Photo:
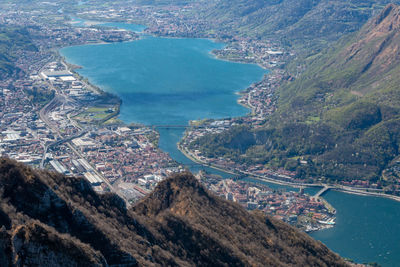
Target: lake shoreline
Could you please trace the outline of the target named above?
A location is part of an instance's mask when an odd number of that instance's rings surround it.
[[[371,192],[362,191],[355,188],[348,188],[332,187],[332,189],[330,185],[322,184],[318,184],[294,183],[282,181],[276,179],[264,177],[256,174],[246,173],[250,178],[262,181],[279,185],[290,186],[295,188],[306,187],[330,187],[329,190],[332,190],[342,192],[348,194],[363,196],[374,197],[378,197],[390,199],[395,201],[400,202],[400,197],[386,194],[382,194]],[[188,149],[181,147],[183,146],[178,145],[178,149],[188,158],[194,162],[201,164],[208,167],[234,175],[240,175],[242,174],[237,172],[224,169],[223,166],[220,166],[213,164],[208,163],[203,161],[188,151]]]

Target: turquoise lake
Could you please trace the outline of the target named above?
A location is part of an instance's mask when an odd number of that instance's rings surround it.
[[[122,100],[120,119],[127,123],[134,122],[150,125],[187,125],[189,120],[208,118],[220,118],[244,115],[249,111],[236,103],[238,97],[235,93],[244,89],[252,83],[260,80],[268,72],[255,65],[234,63],[218,60],[209,53],[213,50],[224,46],[207,39],[171,39],[146,36],[139,41],[101,45],[88,45],[63,48],[60,52],[69,62],[84,67],[77,72],[89,79],[92,83],[111,93],[118,95]],[[324,196],[337,210],[337,224],[334,228],[310,234],[311,236],[323,242],[330,248],[344,257],[350,258],[358,262],[377,262],[383,266],[400,266],[400,203],[388,199],[356,196],[337,192],[329,192]],[[160,148],[169,153],[176,160],[184,164],[193,163],[177,150],[176,145],[184,131],[180,129],[160,129]],[[227,177],[230,175],[204,167],[192,167],[192,172],[203,168]],[[128,28],[125,24],[115,24],[112,26]],[[127,25],[133,30],[140,29],[133,25]],[[317,189],[312,189],[307,192],[313,193]],[[289,190],[296,190],[288,187],[284,187]],[[275,184],[274,188],[281,188]]]
[[[84,76],[89,77],[90,81],[110,92],[117,94],[123,101],[120,117],[123,121],[142,123],[148,125],[187,125],[189,120],[194,120],[204,118],[216,118],[245,115],[248,110],[241,106],[236,104],[237,98],[235,93],[245,88],[255,81],[260,80],[266,71],[255,65],[232,63],[215,59],[209,53],[211,49],[221,48],[223,45],[204,39],[174,39],[147,37],[138,41],[103,45],[93,45],[70,47],[62,50],[62,54],[72,63],[85,67],[78,72]]]

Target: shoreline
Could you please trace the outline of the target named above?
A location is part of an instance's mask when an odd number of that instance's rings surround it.
[[[210,55],[211,53],[214,57],[214,58],[219,60],[229,62],[231,63],[244,64],[256,65],[262,69],[267,71],[270,72],[270,69],[267,68],[263,66],[259,63],[254,62],[254,63],[249,62],[245,62],[237,60],[231,60],[221,57],[217,55],[213,52],[215,49],[210,52]],[[194,38],[197,39],[205,39],[212,40],[214,39],[202,38]],[[226,43],[221,43],[224,44]]]
[[[305,187],[329,187],[329,190],[337,191],[353,195],[363,196],[370,197],[378,197],[390,199],[400,203],[400,197],[392,195],[369,192],[357,189],[340,187],[335,186],[331,186],[324,184],[307,184],[303,183],[299,184],[277,180],[272,178],[263,177],[256,174],[246,173],[250,178],[262,181],[280,185],[289,186],[296,188]],[[216,166],[215,164],[209,164],[197,158],[191,153],[180,145],[178,145],[178,149],[188,158],[194,162],[198,163],[205,166],[234,175],[239,175],[241,174],[231,171],[227,170],[220,166]]]
[[[164,36],[152,34],[145,33],[146,28],[139,32],[131,31],[138,34],[146,35],[157,38],[176,39],[199,39],[208,40],[214,43],[223,45],[222,49],[226,47],[228,44],[217,38],[197,37],[188,37],[168,36]],[[221,49],[213,49],[207,53],[215,59],[227,62],[241,64],[246,64],[255,65],[259,67],[263,70],[268,72],[263,74],[263,78],[259,81],[262,81],[265,76],[269,74],[272,70],[269,69],[263,66],[259,63],[244,62],[240,60],[231,60],[218,56],[214,51]],[[90,45],[103,45],[112,44],[116,42],[111,42],[99,41],[101,42],[87,43],[76,45],[61,47],[56,50],[58,54],[63,60],[66,64],[75,66],[70,69],[75,73],[84,79],[86,78],[81,76],[75,69],[81,69],[84,67],[67,62],[65,56],[61,55],[60,50],[64,48],[70,47]],[[249,112],[245,115],[239,117],[242,117],[250,114],[254,114],[254,107],[247,104],[239,103],[240,97],[236,101],[237,104],[249,110]],[[80,18],[76,17],[71,17],[73,21],[76,18],[91,22],[95,22],[94,26],[95,25],[102,25],[108,23],[116,23],[112,21],[104,23],[99,21],[94,21]],[[245,91],[251,84],[243,89],[234,92],[235,95],[241,96],[245,95]],[[88,82],[88,85],[92,86],[99,90],[102,93],[109,93],[99,88],[99,87]],[[134,42],[142,39],[141,36],[140,38],[133,40],[118,42],[116,43]],[[84,21],[85,27],[89,27],[93,25],[87,25]],[[127,23],[125,22],[115,22],[118,23]],[[122,101],[120,98],[120,102],[122,105]],[[75,23],[70,22],[71,25]],[[76,24],[81,22],[75,22]],[[132,31],[126,29],[123,30]],[[131,24],[130,22],[126,24]],[[110,27],[105,25],[104,25],[106,27]],[[141,26],[148,27],[143,25]],[[257,81],[252,83],[256,83]]]
[[[214,169],[227,173],[234,175],[238,175],[237,173],[230,171],[226,170],[221,167],[216,166],[212,164],[207,165],[201,160],[191,155],[191,153],[185,149],[180,145],[178,145],[178,148],[187,158],[204,166],[207,166]],[[331,214],[335,215],[336,213],[336,209],[325,199],[321,196],[313,196],[309,194],[308,195],[312,198],[313,198],[317,199],[322,202],[325,207],[329,212]],[[303,230],[307,233],[309,233],[331,228],[335,226],[334,224],[332,225],[324,225],[320,223],[318,229],[308,230]],[[257,181],[263,182],[267,182],[275,184],[284,185],[289,186],[286,184],[284,184],[284,182],[268,180],[269,181],[265,181],[265,179],[261,179],[254,176],[250,176],[249,178],[251,178]],[[296,188],[302,188],[303,186],[294,185],[290,185],[291,187]],[[253,182],[245,181],[247,183],[251,183]],[[313,186],[308,186],[308,187],[312,187]]]

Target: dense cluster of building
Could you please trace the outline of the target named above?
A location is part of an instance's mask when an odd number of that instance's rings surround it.
[[[141,179],[147,175],[155,175],[164,178],[173,172],[177,171],[177,165],[171,159],[168,154],[161,151],[153,144],[147,138],[146,134],[153,134],[149,128],[146,132],[144,129],[131,129],[127,127],[111,127],[107,128],[101,128],[71,141],[82,153],[86,159],[112,183],[120,179],[125,182],[140,182],[147,188],[153,186],[151,181],[144,183]]]
[[[222,49],[214,51],[217,57],[227,59],[234,61],[246,63],[255,63],[259,65],[264,68],[270,69],[284,66],[288,58],[294,56],[294,54],[286,52],[281,48],[279,44],[266,40],[261,41],[249,38],[241,37],[234,37],[226,40],[227,46]]]
[[[283,70],[274,70],[272,73],[264,77],[262,81],[253,84],[242,93],[242,95],[238,101],[239,104],[249,107],[252,111],[251,123],[264,121],[267,116],[274,112],[276,108],[276,104],[275,91],[278,86],[283,78]]]
[[[38,120],[38,116],[32,108],[32,104],[28,96],[23,89],[26,86],[31,86],[30,83],[22,83],[12,88],[8,89],[2,86],[0,88],[0,154],[5,154],[22,162],[32,164],[38,164],[42,159],[44,149],[43,144],[46,140],[50,140],[54,138],[47,128],[45,127],[44,123]]]
[[[195,15],[191,12],[201,3],[192,2],[185,5],[161,5],[156,7],[148,5],[149,6],[139,6],[134,3],[127,5],[120,6],[120,3],[114,3],[113,8],[107,9],[102,8],[86,10],[77,13],[78,16],[94,20],[111,21],[124,21],[130,23],[145,22],[147,27],[146,28],[145,33],[164,36],[181,37],[202,37],[213,38],[217,36],[215,33],[207,32],[210,28],[209,23]],[[192,16],[186,16],[189,12]]]
[[[15,65],[21,70],[21,75],[11,77],[0,81],[0,155],[9,157],[36,167],[47,168],[66,175],[76,175],[84,177],[99,191],[112,191],[125,194],[126,199],[137,199],[146,193],[170,173],[183,170],[169,156],[152,143],[152,137],[157,134],[154,130],[142,127],[128,128],[113,120],[119,109],[119,101],[103,101],[101,91],[86,82],[51,49],[59,47],[93,42],[133,40],[137,38],[136,33],[101,27],[82,27],[71,24],[68,18],[61,14],[54,16],[54,10],[45,11],[16,12],[12,8],[0,11],[0,23],[17,26],[22,26],[28,30],[36,49],[15,51],[18,58]],[[95,120],[99,116],[103,120]],[[46,14],[43,18],[39,14]],[[99,109],[103,114],[98,114]]]
[[[245,181],[236,181],[229,179],[222,179],[215,176],[211,176],[203,172],[199,174],[199,178],[207,187],[218,195],[226,199],[237,203],[249,210],[260,210],[267,214],[296,226],[306,231],[312,231],[332,227],[335,223],[335,211],[328,205],[318,197],[313,197],[304,193],[302,188],[299,192],[280,190],[275,190],[265,185],[252,183]]]

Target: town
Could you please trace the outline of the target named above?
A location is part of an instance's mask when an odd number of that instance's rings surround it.
[[[335,226],[335,209],[318,197],[314,197],[304,193],[304,189],[300,188],[299,192],[281,190],[274,190],[267,186],[260,183],[256,183],[248,181],[227,179],[208,174],[203,171],[199,173],[198,178],[212,191],[221,197],[239,204],[248,210],[260,210],[269,215],[293,225],[307,232],[329,228]]]
[[[117,119],[120,103],[119,99],[102,91],[89,83],[75,72],[76,66],[67,64],[54,48],[80,44],[129,41],[139,38],[137,34],[129,31],[98,26],[82,26],[72,23],[59,14],[51,13],[52,8],[39,11],[47,14],[46,18],[55,18],[58,22],[48,23],[39,16],[36,11],[22,15],[11,10],[3,10],[0,19],[2,23],[22,26],[31,25],[29,34],[36,37],[32,40],[36,49],[29,51],[19,51],[17,65],[25,75],[2,80],[0,86],[0,154],[38,168],[48,168],[67,175],[75,175],[85,177],[98,192],[113,191],[128,201],[134,201],[143,196],[160,181],[172,173],[182,171],[183,167],[179,165],[157,147],[158,133],[153,129],[137,125],[125,126]]]

